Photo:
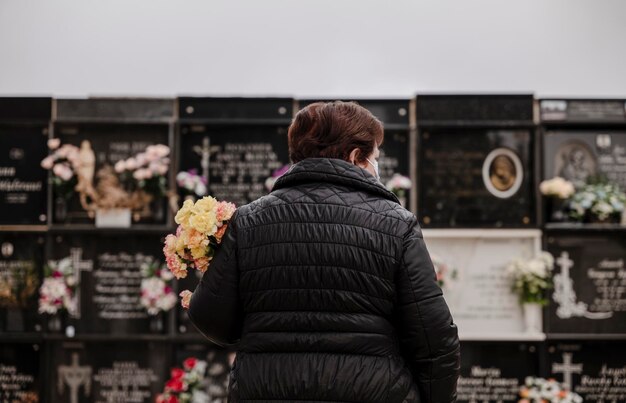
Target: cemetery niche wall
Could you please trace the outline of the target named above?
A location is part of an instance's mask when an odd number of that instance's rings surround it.
[[[418,215],[424,227],[443,228],[449,227],[470,228],[474,227],[501,228],[532,228],[537,225],[535,204],[534,177],[534,140],[533,95],[418,95],[416,108],[418,131],[417,173],[418,189]]]
[[[169,217],[167,199],[171,182],[170,151],[174,134],[174,101],[164,99],[105,99],[75,99],[57,100],[52,134],[50,156],[41,163],[51,171],[52,189],[50,204],[53,225],[81,225],[105,227],[125,227],[147,225],[167,226]]]

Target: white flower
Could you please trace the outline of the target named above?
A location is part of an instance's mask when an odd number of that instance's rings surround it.
[[[408,177],[395,173],[392,177],[386,184],[386,188],[391,191],[396,190],[402,189],[407,190],[412,187],[412,182]]]
[[[74,175],[72,170],[68,164],[62,163],[63,164],[58,164],[54,165],[53,169],[53,173],[64,181],[69,181]]]
[[[74,275],[70,275],[66,277],[66,282],[68,286],[73,287],[77,284],[77,280],[75,276]]]
[[[131,157],[125,161],[125,165],[127,170],[134,170],[138,168],[138,163],[136,159]]]
[[[566,199],[570,197],[575,193],[575,189],[573,183],[566,180],[560,177],[556,177],[549,180],[544,180],[540,185],[540,190],[543,195],[548,196],[554,196],[562,199]]]

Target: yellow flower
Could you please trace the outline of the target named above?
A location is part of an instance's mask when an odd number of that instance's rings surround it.
[[[176,239],[175,248],[176,251],[179,256],[184,256],[184,251],[187,246],[186,237],[187,239],[185,232],[182,232],[180,236]]]
[[[206,256],[207,250],[207,248],[203,246],[198,246],[200,247],[192,248],[190,249],[192,256],[195,259],[199,259]]]
[[[194,214],[190,219],[189,223],[192,228],[206,235],[213,235],[217,230],[217,221],[215,211],[207,211],[201,214]]]
[[[215,209],[217,205],[217,200],[214,198],[210,196],[206,196],[196,202],[193,209],[195,214],[202,214],[211,211],[215,210]]]
[[[189,226],[189,220],[193,212],[194,205],[192,200],[186,200],[181,208],[177,213],[175,217],[175,223],[182,225],[184,229]]]

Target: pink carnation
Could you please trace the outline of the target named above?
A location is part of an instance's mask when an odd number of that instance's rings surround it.
[[[190,302],[192,294],[192,292],[188,290],[184,290],[178,295],[182,298],[181,303],[182,307],[188,310]]]
[[[226,221],[230,219],[234,213],[236,209],[236,207],[233,203],[225,202],[219,202],[217,205],[216,212],[216,216],[218,221]]]
[[[194,266],[195,266],[197,270],[201,271],[203,273],[207,270],[210,262],[210,258],[208,257],[201,257],[201,258],[194,260]]]

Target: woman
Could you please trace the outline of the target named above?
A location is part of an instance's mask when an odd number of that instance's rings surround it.
[[[220,249],[193,295],[188,313],[192,321],[207,338],[220,345],[237,344],[237,359],[231,375],[230,402],[454,402],[459,366],[459,345],[456,328],[435,278],[435,273],[415,216],[398,204],[397,198],[379,183],[376,157],[383,138],[383,126],[370,112],[354,103],[313,103],[297,114],[288,132],[289,152],[293,167],[276,182],[272,193],[238,209],[227,231]]]

